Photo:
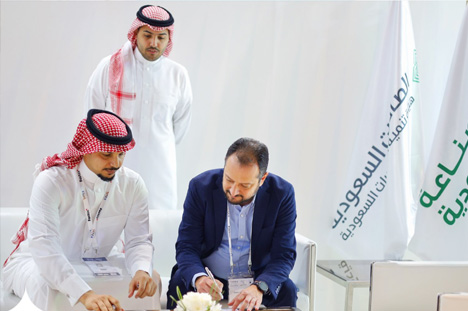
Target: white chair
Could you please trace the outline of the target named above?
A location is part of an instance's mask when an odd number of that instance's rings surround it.
[[[315,305],[315,290],[316,268],[316,243],[313,241],[298,233],[295,234],[297,246],[296,245],[297,257],[295,265],[290,275],[291,279],[299,289],[297,305],[298,308],[303,311],[314,311]],[[308,305],[308,309],[304,308]]]
[[[464,292],[466,293],[440,293],[438,296],[437,311],[455,311],[468,310],[468,292]]]
[[[175,255],[175,245],[178,235],[178,229],[182,216],[182,210],[150,210],[150,219],[151,229],[153,233],[153,243],[155,247],[154,260],[154,267],[161,275],[162,285],[161,305],[164,309],[166,305],[166,294],[170,277],[171,269],[176,264]],[[316,244],[317,243],[296,232],[297,252],[297,256],[295,265],[290,276],[291,280],[295,283],[299,290],[298,295],[297,307],[303,311],[314,311],[315,278],[316,272]]]
[[[468,262],[440,262],[418,261],[389,261],[387,262],[374,262],[371,266],[370,293],[369,300],[369,311],[412,311],[416,310],[421,311],[436,311],[438,294],[444,292],[468,292]]]

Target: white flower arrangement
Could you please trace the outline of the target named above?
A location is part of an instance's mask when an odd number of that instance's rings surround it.
[[[209,293],[189,292],[182,296],[178,287],[177,292],[179,299],[177,302],[172,296],[171,298],[178,304],[174,311],[221,311],[222,307],[218,302],[214,301]]]

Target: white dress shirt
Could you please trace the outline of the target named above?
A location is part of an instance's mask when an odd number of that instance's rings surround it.
[[[132,120],[130,125],[137,145],[126,157],[126,166],[134,170],[142,176],[149,190],[149,209],[177,209],[177,201],[176,144],[180,142],[187,132],[191,121],[192,90],[187,70],[181,65],[168,58],[161,56],[157,61],[149,61],[144,58],[136,47],[133,51],[128,41],[122,49],[124,64],[123,92],[137,95],[135,99],[124,99],[120,116],[126,120]],[[111,100],[109,92],[109,69],[110,55],[101,61],[90,78],[85,97],[85,112],[92,108],[103,109],[112,111]]]
[[[149,214],[147,202],[147,190],[141,177],[130,169],[123,167],[117,171],[112,182],[104,182],[82,162],[77,167],[82,177],[93,220],[101,203],[103,208],[96,223],[96,231],[97,251],[86,251],[89,237],[89,231],[77,169],[70,169],[56,166],[41,172],[35,180],[30,201],[28,237],[11,257],[4,269],[4,285],[12,284],[15,277],[15,270],[34,261],[41,276],[50,287],[66,294],[73,306],[85,292],[91,289],[76,272],[70,262],[80,261],[82,257],[106,257],[110,255],[113,248],[124,230],[125,235],[125,254],[127,267],[132,276],[140,269],[152,275],[152,259],[153,253],[152,236],[149,230]],[[103,204],[104,195],[109,191],[107,198]],[[37,302],[37,305],[44,305],[44,302]],[[28,279],[23,282],[32,281]]]

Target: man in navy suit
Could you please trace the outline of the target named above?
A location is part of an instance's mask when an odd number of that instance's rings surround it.
[[[177,298],[177,286],[183,295],[189,291],[210,293],[214,299],[229,298],[229,304],[233,310],[258,310],[261,304],[270,307],[288,306],[295,307],[297,298],[297,287],[288,277],[294,265],[296,257],[295,227],[296,215],[295,195],[292,185],[280,177],[267,172],[269,156],[267,147],[259,141],[248,138],[240,138],[229,147],[225,159],[224,169],[209,170],[195,177],[190,182],[176,246],[176,255],[177,263],[173,268],[167,296],[168,300],[167,309],[174,309],[176,305],[171,296]]]

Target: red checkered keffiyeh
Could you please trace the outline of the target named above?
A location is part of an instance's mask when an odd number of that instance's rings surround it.
[[[132,47],[135,48],[137,43],[136,42],[136,37],[138,29],[143,26],[148,26],[154,31],[161,31],[167,29],[169,33],[169,41],[165,51],[163,54],[164,56],[168,57],[172,49],[172,39],[174,31],[174,26],[173,24],[167,27],[163,27],[153,26],[140,20],[137,17],[132,24],[127,34],[128,40],[132,43]],[[142,10],[143,15],[151,19],[163,21],[168,20],[170,17],[168,12],[161,7],[153,6],[148,6]]]
[[[86,124],[86,119],[83,119],[79,124],[72,142],[68,144],[67,150],[60,154],[56,154],[52,156],[44,158],[41,165],[41,171],[53,166],[62,165],[68,168],[73,168],[81,162],[83,155],[98,152],[125,152],[132,149],[135,144],[133,139],[131,143],[124,145],[118,145],[110,144],[100,140],[91,134]],[[124,137],[128,135],[126,125],[118,118],[108,112],[103,112],[95,114],[92,117],[93,122],[101,132],[114,137]]]
[[[128,126],[117,116],[110,112],[94,109],[88,113],[88,119],[91,118],[94,126],[94,131],[101,135],[101,139],[97,138],[96,134],[92,134],[93,129],[89,130],[87,123],[87,119],[83,119],[79,124],[77,130],[71,143],[68,144],[67,150],[60,154],[56,154],[52,156],[44,158],[40,166],[40,172],[54,166],[65,166],[70,169],[76,167],[82,160],[84,155],[99,152],[125,152],[130,150],[135,146],[135,142],[131,136],[131,132]],[[4,267],[11,256],[18,248],[22,241],[26,240],[28,232],[29,214],[15,235],[11,240],[16,247],[4,263]],[[111,144],[102,140],[117,140],[124,138],[131,139],[130,143],[122,144]]]
[[[124,54],[131,52],[136,48],[137,42],[137,33],[139,28],[143,26],[148,26],[154,31],[160,31],[167,29],[169,33],[169,41],[163,55],[167,57],[171,52],[173,44],[172,39],[174,31],[174,25],[163,27],[154,26],[144,22],[137,18],[136,17],[130,28],[127,35],[128,39],[131,43],[131,51],[126,51],[124,46],[111,56],[109,67],[109,89],[112,109],[117,115],[122,116],[122,99],[129,99],[131,100],[136,98],[136,94],[132,92],[124,92],[123,89],[124,63]],[[146,6],[140,12],[146,17],[154,20],[165,21],[171,18],[169,14],[164,8],[153,6]],[[124,118],[125,122],[132,125],[132,119]]]

